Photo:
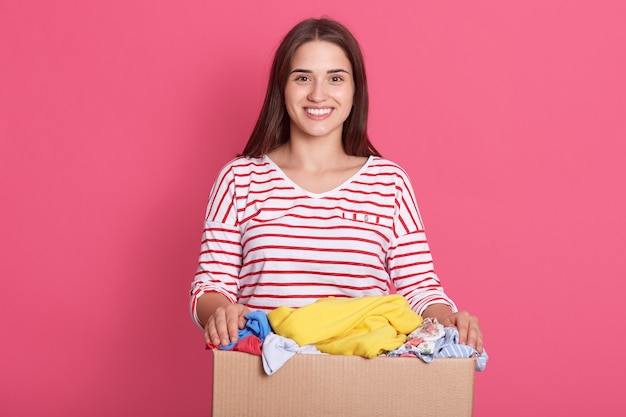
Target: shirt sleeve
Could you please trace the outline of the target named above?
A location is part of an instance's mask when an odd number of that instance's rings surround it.
[[[235,188],[235,176],[232,169],[227,166],[221,172],[213,186],[207,207],[201,242],[201,248],[197,270],[191,286],[190,297],[190,314],[195,323],[202,329],[202,325],[197,315],[197,301],[199,297],[208,292],[215,292],[223,295],[232,302],[236,303],[239,283],[238,278],[242,260],[241,233],[238,226]]]
[[[435,272],[432,257],[425,233],[423,224],[410,182],[406,173],[402,172],[398,179],[396,187],[396,212],[394,218],[394,229],[393,238],[387,256],[387,267],[397,293],[404,296],[408,301],[412,309],[421,315],[428,306],[434,304],[444,304],[449,305],[453,312],[457,312],[457,308],[454,302],[446,295],[438,277]]]

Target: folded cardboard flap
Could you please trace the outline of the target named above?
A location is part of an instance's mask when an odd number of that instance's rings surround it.
[[[342,417],[407,415],[429,417],[471,417],[473,408],[475,359],[436,359],[428,364],[417,358],[399,357],[380,357],[368,359],[357,356],[304,354],[296,354],[280,369],[271,376],[266,375],[263,369],[261,357],[242,352],[213,350],[213,417],[243,417],[247,416],[288,417],[312,416],[319,417]]]

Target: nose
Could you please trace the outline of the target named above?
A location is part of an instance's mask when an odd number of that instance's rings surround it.
[[[313,102],[320,102],[324,101],[327,97],[327,92],[324,83],[320,81],[315,81],[311,83],[311,89],[308,95],[308,99]]]

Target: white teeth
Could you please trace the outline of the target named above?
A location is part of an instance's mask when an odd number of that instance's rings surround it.
[[[307,107],[306,112],[315,116],[319,116],[328,114],[331,112],[331,108],[319,109],[308,108]]]

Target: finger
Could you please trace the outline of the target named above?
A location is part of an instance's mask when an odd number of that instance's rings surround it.
[[[475,345],[475,349],[479,352],[477,353],[482,354],[484,349],[484,344],[483,339],[482,332],[478,323],[478,321],[476,318],[475,327],[475,340],[476,338]]]
[[[211,336],[209,332],[209,329],[208,320],[204,327],[204,336],[205,344],[207,344],[207,345],[212,342]]]
[[[468,331],[467,335],[467,339],[465,343],[467,345],[475,349],[477,348],[478,335],[478,331],[476,326],[471,326]]]
[[[215,322],[212,316],[207,322],[205,326],[205,342],[213,344],[214,346],[218,346],[220,343],[220,338],[216,328]]]
[[[476,349],[480,355],[481,354],[482,354],[484,350],[484,344],[483,340],[482,335],[478,335],[480,336],[477,339],[476,345]]]
[[[470,315],[468,324],[469,324],[467,335],[467,340],[465,344],[475,349],[481,354],[483,349],[482,342],[482,333],[477,318]]]
[[[238,340],[239,328],[239,315],[235,316],[233,315],[227,319],[227,326],[228,336],[230,340],[231,344],[233,342],[237,342]]]
[[[456,326],[459,334],[459,342],[462,344],[467,344],[468,340],[469,326],[469,322],[468,318],[464,315],[459,315],[457,318],[456,322]]]
[[[225,309],[217,308],[214,314],[214,319],[215,327],[217,335],[217,343],[213,344],[218,344],[222,346],[226,346],[231,343],[230,332],[228,327],[227,316]]]
[[[238,323],[238,328],[241,329],[245,328],[245,326],[247,322],[247,320],[245,316],[247,313],[248,312],[246,308],[243,308],[239,316]]]
[[[470,334],[468,337],[467,345],[473,348],[480,354],[482,354],[484,349],[484,345],[482,337],[482,336],[479,332],[478,334],[470,332]]]

